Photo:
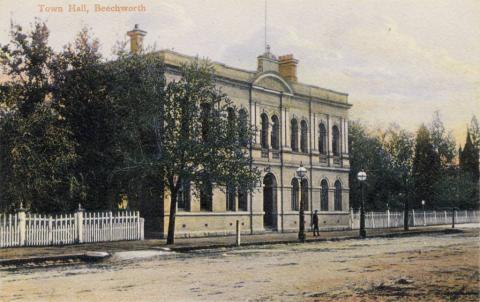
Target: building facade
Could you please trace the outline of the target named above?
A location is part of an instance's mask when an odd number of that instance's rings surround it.
[[[310,227],[312,211],[318,210],[320,229],[328,230],[349,228],[349,181],[348,130],[348,94],[299,83],[297,77],[297,60],[291,55],[275,57],[268,48],[265,53],[257,57],[257,70],[249,71],[213,62],[216,84],[237,106],[239,115],[257,130],[248,149],[255,165],[262,173],[261,180],[257,183],[253,192],[245,193],[229,188],[212,187],[212,196],[206,199],[200,194],[191,194],[196,189],[186,183],[180,193],[176,222],[176,235],[181,237],[234,234],[237,219],[240,223],[243,233],[258,233],[268,231],[287,232],[298,231],[300,199],[304,199],[306,227]],[[157,52],[165,64],[167,81],[179,77],[179,66],[196,58],[166,50]],[[168,224],[169,202],[164,202],[159,220],[161,232],[166,235]],[[130,32],[132,51],[140,44],[145,33],[137,28]],[[307,170],[307,176],[301,181],[296,176],[296,169],[302,164]]]

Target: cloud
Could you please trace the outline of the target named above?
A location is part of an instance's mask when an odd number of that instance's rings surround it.
[[[273,52],[278,55],[292,53],[300,60],[298,71],[300,81],[347,93],[352,104],[351,117],[383,123],[396,122],[405,128],[413,129],[430,118],[436,109],[443,113],[446,126],[460,133],[465,133],[464,126],[474,113],[480,115],[480,4],[477,0],[451,1],[416,0],[388,1],[373,0],[357,1],[277,0],[268,2],[267,36]],[[108,55],[115,41],[127,39],[125,33],[137,23],[148,32],[144,42],[192,55],[200,55],[234,66],[251,70],[256,70],[256,57],[264,51],[264,2],[254,0],[219,0],[191,1],[185,0],[141,1],[147,8],[147,12],[121,15],[93,14],[84,15],[78,14],[46,15],[39,14],[34,1],[2,0],[0,12],[0,43],[7,43],[10,17],[25,24],[32,21],[35,16],[46,18],[51,31],[51,43],[58,48],[72,40],[76,32],[84,25],[89,25],[102,42],[102,51]],[[101,2],[114,4],[131,3],[125,0],[110,0]],[[59,1],[46,0],[41,3],[53,5]],[[95,0],[86,0],[82,3],[95,3]]]

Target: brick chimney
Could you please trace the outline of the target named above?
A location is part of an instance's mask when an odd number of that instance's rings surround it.
[[[130,49],[131,53],[136,54],[137,54],[142,51],[143,43],[143,38],[147,33],[146,31],[140,30],[138,24],[135,24],[134,29],[130,31],[127,32],[127,34],[130,38]]]
[[[298,60],[294,59],[293,54],[286,54],[288,55],[279,56],[279,71],[280,75],[288,81],[295,82],[297,82],[297,68]]]

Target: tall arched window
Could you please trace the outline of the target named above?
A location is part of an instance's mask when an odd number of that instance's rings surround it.
[[[321,211],[328,211],[328,184],[327,180],[323,179],[321,182]]]
[[[268,127],[269,121],[268,117],[264,112],[261,116],[261,147],[265,149],[268,149]]]
[[[239,139],[241,146],[246,147],[248,143],[248,117],[247,113],[244,109],[240,109],[239,112],[239,125],[238,129],[239,133]]]
[[[342,209],[342,186],[340,182],[340,181],[337,180],[335,183],[334,207],[335,211],[341,211]]]
[[[306,153],[308,153],[308,140],[307,136],[308,131],[307,122],[303,120],[301,122],[301,131],[300,144],[301,152]]]
[[[318,146],[320,154],[325,155],[327,154],[327,135],[325,125],[322,123],[320,123],[319,128],[319,143],[318,141],[319,146]]]
[[[279,124],[279,120],[277,116],[273,114],[272,119],[272,126],[271,139],[271,143],[272,149],[277,150],[279,149],[279,138],[280,136],[279,131],[280,127]]]
[[[235,211],[235,197],[236,193],[235,190],[235,186],[231,185],[227,185],[226,194],[226,210],[229,211]]]
[[[292,151],[298,151],[298,123],[296,119],[292,119],[291,122],[291,145]]]
[[[303,201],[304,209],[306,211],[310,210],[309,209],[308,192],[308,181],[307,179],[303,179],[301,183],[301,192],[302,196],[301,197]]]
[[[188,180],[181,180],[181,185],[178,191],[177,192],[177,208],[180,210],[190,211],[190,202],[191,201],[190,194],[190,181]]]
[[[332,151],[334,156],[336,156],[340,155],[340,134],[339,130],[337,126],[333,126],[332,129]]]
[[[293,211],[298,211],[299,209],[299,183],[297,178],[293,178],[291,184],[292,186],[291,207]]]

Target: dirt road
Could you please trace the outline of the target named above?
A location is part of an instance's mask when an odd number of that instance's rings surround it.
[[[29,269],[0,270],[0,301],[215,301],[479,301],[480,270],[479,229],[469,229],[463,234],[409,237],[405,238],[354,240],[339,242],[283,245],[227,250],[214,250],[179,254],[156,251],[130,252],[119,253],[105,263]]]

